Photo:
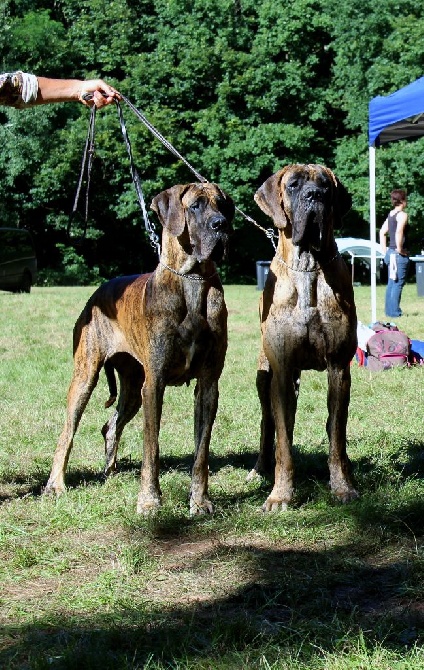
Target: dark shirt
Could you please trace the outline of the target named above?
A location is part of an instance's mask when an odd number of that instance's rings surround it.
[[[392,215],[389,214],[387,218],[388,223],[389,243],[389,249],[395,251],[396,251],[396,241],[397,219],[397,214],[400,212],[396,212]],[[407,225],[404,232],[403,248],[406,249],[408,248],[407,235]]]
[[[397,216],[397,212],[392,215],[389,214],[387,218],[388,220],[389,244],[389,248],[395,250],[396,250],[396,242]]]

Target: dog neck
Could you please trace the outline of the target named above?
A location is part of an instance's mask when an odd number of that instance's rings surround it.
[[[307,250],[298,245],[294,245],[290,238],[286,238],[284,234],[280,231],[280,237],[276,253],[277,259],[289,270],[295,273],[316,273],[322,270],[339,256],[337,245],[334,243],[328,251],[318,250]]]
[[[181,246],[176,238],[164,230],[162,240],[162,251],[160,259],[160,264],[165,270],[169,271],[175,275],[194,281],[198,280],[203,281],[209,279],[217,274],[216,265],[212,260],[198,261],[195,256],[188,254]]]
[[[324,261],[320,260],[321,253],[304,250],[299,246],[295,245],[281,233],[276,255],[276,259],[281,267],[284,275],[289,276],[297,294],[297,306],[304,317],[310,318],[309,313],[309,309],[317,307],[317,292],[318,278],[323,272],[323,268],[329,264],[339,256],[337,246],[331,257],[327,253]]]
[[[158,270],[169,274],[168,283],[173,279],[172,291],[179,296],[185,305],[186,312],[182,321],[177,328],[181,347],[186,356],[186,369],[189,369],[195,350],[194,343],[208,327],[207,318],[207,308],[208,294],[211,288],[211,284],[208,280],[217,275],[215,263],[211,261],[200,262],[193,256],[184,251],[176,238],[170,234],[164,231],[162,242],[162,252],[159,264]]]

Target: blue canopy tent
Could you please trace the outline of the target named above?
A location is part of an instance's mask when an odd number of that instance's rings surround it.
[[[378,96],[372,99],[369,104],[369,162],[370,184],[370,238],[372,249],[376,242],[375,168],[375,149],[382,144],[401,139],[416,139],[424,135],[424,76],[388,96]],[[371,302],[372,322],[376,322],[376,255],[372,252],[371,259]]]

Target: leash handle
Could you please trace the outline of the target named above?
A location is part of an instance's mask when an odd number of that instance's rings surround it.
[[[120,103],[117,99],[115,103],[117,107],[121,129],[129,157],[131,174],[142,213],[146,230],[149,235],[151,244],[157,251],[160,258],[160,243],[153,224],[149,220],[142,190],[140,177],[134,163],[132,151]],[[208,184],[209,180],[202,176],[148,120],[144,114],[134,106],[128,98],[121,93],[122,100],[153,135],[176,157],[184,163],[200,182]],[[84,236],[86,232],[88,213],[88,192],[92,161],[94,154],[94,122],[96,107],[94,106],[91,110],[89,133],[92,125],[92,141],[90,146],[88,136],[84,155],[82,169],[73,211],[68,226],[68,234],[69,234],[71,218],[75,212],[81,186],[86,155],[89,154],[89,162],[87,180],[87,189]],[[236,206],[235,210],[244,218],[262,231],[270,241],[276,252],[275,240],[279,238],[272,227],[266,229]],[[81,97],[85,101],[93,100],[93,94],[87,92]]]
[[[88,215],[89,193],[91,178],[91,174],[95,150],[95,126],[96,108],[94,105],[91,109],[88,129],[79,178],[72,211],[69,217],[67,229],[67,236],[70,237],[70,232],[73,219],[77,211],[87,160],[88,156],[86,190],[84,221],[84,225],[82,239],[85,239],[88,222]],[[90,96],[92,94],[85,94],[85,96]]]

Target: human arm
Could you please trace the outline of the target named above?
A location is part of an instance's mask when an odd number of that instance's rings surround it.
[[[396,220],[397,224],[395,237],[396,247],[396,252],[402,255],[407,255],[407,251],[404,249],[405,231],[407,223],[408,215],[402,211],[397,214]]]
[[[387,247],[386,240],[386,236],[388,233],[388,220],[386,219],[381,228],[380,231],[379,238],[380,236],[380,244],[383,252],[385,255]]]
[[[0,104],[17,108],[23,108],[31,106],[58,102],[79,101],[83,104],[89,106],[94,105],[99,108],[112,103],[115,100],[122,98],[116,90],[101,79],[86,80],[68,79],[53,79],[45,77],[38,77],[34,75],[17,71],[18,72],[0,74]],[[87,93],[92,95],[91,99],[85,101],[82,96]]]
[[[120,99],[120,95],[116,90],[101,79],[85,80],[69,80],[53,79],[42,77],[37,77],[38,81],[38,93],[37,98],[34,104],[42,104],[71,101],[79,101],[88,106],[95,105],[98,109]],[[84,100],[82,96],[87,93],[92,95],[92,100]]]

